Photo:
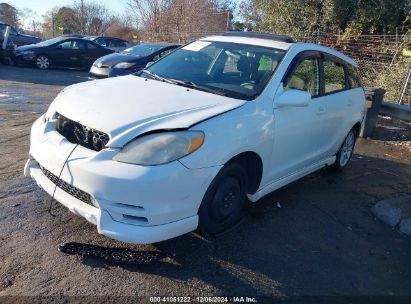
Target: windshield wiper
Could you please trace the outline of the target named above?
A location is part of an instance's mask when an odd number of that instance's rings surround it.
[[[145,69],[143,69],[142,72],[147,74],[154,79],[169,83],[174,84],[174,82],[167,78],[161,76],[155,73]]]
[[[173,82],[175,84],[199,90],[223,96],[228,96],[227,93],[224,92],[220,90],[210,88],[206,86],[199,85],[191,81],[184,80],[168,79],[168,80]]]
[[[173,79],[164,77],[157,74],[148,70],[144,69],[142,72],[147,74],[154,79],[155,79],[172,84],[180,85],[186,87],[194,89],[211,93],[227,97],[229,97],[228,94],[220,90],[214,89],[204,86],[199,85],[191,81]]]

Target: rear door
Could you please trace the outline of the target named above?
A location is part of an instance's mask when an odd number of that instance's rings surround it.
[[[106,49],[95,44],[91,42],[86,42],[86,47],[83,58],[83,67],[88,68],[90,68],[95,61],[99,58],[109,53],[111,51],[106,50]]]
[[[341,140],[346,136],[349,121],[350,109],[352,106],[352,102],[347,91],[349,88],[348,80],[346,76],[346,63],[339,58],[326,54],[322,54],[322,72],[323,76],[322,97],[320,98],[324,103],[325,112],[319,116],[321,125],[323,126],[323,137],[321,145],[321,153],[322,157],[329,157],[336,153],[335,147],[339,147]]]

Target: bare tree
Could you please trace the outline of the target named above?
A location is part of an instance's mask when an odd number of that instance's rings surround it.
[[[135,0],[129,0],[129,4],[136,17],[139,18],[141,28],[149,39],[175,41],[181,43],[195,37],[196,33],[205,32],[222,32],[229,28],[229,24],[232,17],[233,4],[231,0]]]
[[[149,32],[157,34],[161,33],[164,26],[163,21],[163,17],[165,12],[170,4],[171,0],[129,0],[129,5],[132,11],[137,19],[140,26],[144,27]]]
[[[79,33],[85,35],[99,35],[105,32],[109,28],[114,17],[106,7],[97,2],[88,1],[84,0],[77,0],[71,8],[74,12],[73,16],[73,20],[75,24],[79,25]]]

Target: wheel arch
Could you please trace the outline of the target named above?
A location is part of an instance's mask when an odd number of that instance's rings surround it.
[[[262,179],[263,171],[263,164],[262,159],[256,152],[252,151],[247,151],[240,153],[230,159],[226,164],[231,163],[237,163],[243,166],[246,171],[247,175],[247,188],[246,190],[247,194],[254,194],[259,188]]]
[[[357,139],[359,135],[361,130],[361,122],[357,122],[353,127],[352,129],[354,129],[356,133],[356,134]]]

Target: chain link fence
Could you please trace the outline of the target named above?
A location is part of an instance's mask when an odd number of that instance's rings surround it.
[[[302,37],[296,37],[297,41],[317,43],[336,49],[356,60],[358,64],[359,72],[364,86],[369,87],[378,87],[386,89],[385,100],[411,106],[411,35],[341,35],[333,33],[318,32],[311,35],[305,35]],[[222,33],[220,32],[210,32],[198,31],[200,32],[178,33],[173,32],[158,34],[143,34],[142,39],[146,42],[156,42],[163,41],[182,44],[205,36]]]
[[[385,99],[392,102],[408,105],[411,105],[411,64],[411,36],[407,35],[357,35],[347,36],[329,33],[321,33],[319,32],[310,36],[300,38],[298,40],[307,42],[318,43],[338,50],[356,60],[358,64],[359,73],[365,87],[379,87],[386,90]]]

